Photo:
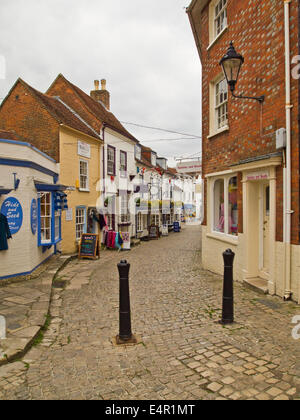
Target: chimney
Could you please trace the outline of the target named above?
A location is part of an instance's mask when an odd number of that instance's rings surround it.
[[[95,80],[94,82],[95,90],[91,91],[90,94],[90,95],[95,101],[100,102],[105,106],[107,110],[110,110],[110,94],[106,89],[106,81],[107,80],[103,79],[101,81],[101,90],[99,90],[99,80]]]

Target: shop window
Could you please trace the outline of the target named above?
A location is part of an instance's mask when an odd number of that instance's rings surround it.
[[[76,240],[78,241],[80,240],[83,233],[86,233],[86,208],[84,207],[77,207],[76,210]]]
[[[143,231],[143,217],[142,213],[138,213],[137,216],[137,231]]]
[[[238,212],[237,191],[237,177],[233,177],[229,179],[228,188],[228,233],[232,235],[237,235],[238,231]]]
[[[150,221],[152,226],[153,225],[159,226],[160,216],[155,214],[152,214],[151,217]]]
[[[61,241],[61,210],[57,210],[55,205],[56,197],[56,192],[39,192],[38,205],[38,219],[39,223],[38,236],[38,246],[46,246],[53,245]]]
[[[41,243],[43,244],[47,244],[51,243],[52,218],[52,196],[51,192],[44,192],[46,193],[42,193],[42,197],[40,199],[40,217],[41,227],[40,231],[41,237]]]
[[[88,162],[84,160],[80,160],[80,190],[88,191],[89,190],[88,173]]]
[[[215,231],[224,233],[224,220],[225,222],[224,215],[224,179],[220,179],[215,182],[214,187],[214,229]]]
[[[237,236],[238,234],[238,212],[237,189],[237,177],[235,176],[233,177],[225,177],[221,179],[217,179],[214,183],[213,190],[213,231],[230,235]]]

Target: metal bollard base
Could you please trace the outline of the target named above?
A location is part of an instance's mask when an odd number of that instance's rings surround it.
[[[138,337],[132,334],[131,338],[127,340],[122,340],[117,334],[117,336],[113,338],[113,344],[116,345],[125,345],[123,346],[129,345],[133,345],[141,343],[141,339]]]

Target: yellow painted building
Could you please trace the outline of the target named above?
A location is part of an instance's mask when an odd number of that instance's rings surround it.
[[[60,131],[60,182],[64,185],[68,186],[67,194],[68,198],[68,209],[64,214],[62,221],[62,236],[61,251],[65,254],[71,254],[77,251],[80,238],[82,233],[99,233],[98,223],[92,218],[92,211],[96,209],[96,205],[100,194],[98,186],[100,176],[102,147],[103,141],[66,126],[61,126]]]

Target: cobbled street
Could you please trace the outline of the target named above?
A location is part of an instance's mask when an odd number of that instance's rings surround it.
[[[98,261],[74,260],[66,266],[54,283],[51,305],[51,321],[42,339],[32,347],[23,359],[0,367],[0,399],[76,399],[137,400],[246,399],[300,399],[300,341],[292,338],[292,317],[300,314],[300,307],[292,302],[284,302],[279,298],[259,294],[235,282],[235,323],[225,327],[216,322],[220,319],[222,300],[222,277],[201,269],[201,226],[185,226],[179,234],[172,233],[167,237],[143,243],[129,252],[104,252]],[[113,341],[119,330],[119,282],[117,264],[122,259],[127,259],[130,264],[130,282],[132,330],[140,339],[140,343],[132,346],[114,346]]]

